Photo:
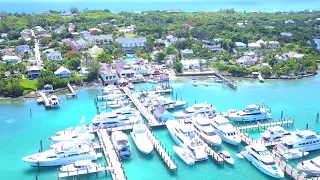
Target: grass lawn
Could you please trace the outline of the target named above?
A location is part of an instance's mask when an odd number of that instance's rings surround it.
[[[128,33],[126,35],[125,33],[125,38],[133,38],[137,35],[136,34]]]
[[[26,90],[32,90],[36,91],[37,89],[36,85],[37,81],[38,80],[33,80],[23,79],[21,80],[20,81],[20,85]]]

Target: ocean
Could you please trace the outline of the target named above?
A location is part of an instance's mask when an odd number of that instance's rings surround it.
[[[239,12],[248,11],[246,12],[257,11],[269,12],[280,11],[291,11],[311,9],[312,10],[319,10],[320,5],[320,1],[314,0],[267,0],[269,1],[261,0],[160,0],[120,0],[94,0],[90,1],[80,0],[31,0],[27,1],[21,0],[0,0],[0,11],[4,11],[13,13],[17,12],[36,13],[41,13],[48,10],[67,11],[72,7],[76,7],[81,11],[87,8],[90,10],[97,10],[108,9],[112,12],[117,12],[126,11],[130,12],[135,11],[161,10],[178,9],[189,12],[196,11],[219,11],[220,8],[233,8]]]
[[[0,168],[1,179],[10,180],[24,179],[33,180],[38,174],[38,180],[57,180],[57,168],[40,168],[40,172],[22,161],[22,157],[33,153],[37,153],[40,147],[40,140],[42,140],[44,150],[49,149],[50,142],[47,137],[52,136],[55,131],[62,130],[68,127],[73,127],[78,124],[82,116],[86,116],[86,123],[89,123],[96,113],[93,97],[102,92],[99,87],[88,87],[77,90],[79,98],[68,101],[64,95],[60,95],[61,103],[60,109],[46,110],[43,105],[38,105],[33,98],[23,102],[1,101],[0,106],[0,157],[1,161]],[[207,78],[198,78],[198,87],[193,87],[191,78],[181,78],[170,82],[175,92],[169,97],[180,99],[188,101],[189,106],[196,102],[205,102],[214,104],[218,112],[230,109],[243,109],[247,104],[267,102],[265,103],[272,108],[273,119],[279,119],[282,111],[285,118],[295,119],[294,126],[288,130],[305,129],[307,122],[311,130],[318,132],[320,127],[320,123],[316,122],[316,115],[320,110],[320,92],[320,75],[299,80],[268,80],[264,83],[260,83],[256,80],[248,79],[237,79],[238,89],[234,90],[229,87],[206,79],[211,84],[207,87],[200,84]],[[197,163],[193,166],[186,166],[174,152],[172,148],[175,144],[171,138],[166,128],[158,128],[153,131],[178,163],[178,169],[176,173],[169,172],[159,156],[154,152],[150,155],[145,155],[139,152],[131,139],[133,158],[128,160],[123,160],[124,169],[129,180],[161,180],[165,179],[172,180],[222,180],[227,179],[242,180],[271,179],[253,167],[247,160],[236,158],[237,147],[223,143],[220,148],[227,149],[236,161],[234,167],[226,164],[223,168],[218,166],[211,160]],[[110,174],[101,173],[98,179],[95,175],[79,176],[82,180],[111,179]],[[152,89],[155,85],[147,83],[135,84],[135,90]],[[310,158],[320,155],[320,151],[311,153],[304,158]],[[255,139],[260,134],[257,132],[249,133]],[[288,162],[293,166],[302,159]],[[104,163],[103,159],[99,162]]]

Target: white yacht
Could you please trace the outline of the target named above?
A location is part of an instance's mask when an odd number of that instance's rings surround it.
[[[215,130],[212,125],[211,122],[212,121],[207,118],[202,116],[196,116],[192,119],[192,123],[197,131],[199,132],[199,135],[205,142],[214,146],[218,146],[220,145],[222,141],[220,137],[215,131]]]
[[[316,150],[320,149],[320,136],[314,132],[310,130],[306,130],[300,131],[296,130],[298,131],[293,135],[282,139],[281,143],[277,144],[279,145],[274,146],[274,150],[276,154],[283,155],[289,153],[293,150],[298,150],[302,152],[304,152]]]
[[[50,103],[51,108],[56,108],[60,107],[60,101],[58,97],[59,96],[53,95],[51,95],[48,99]]]
[[[105,86],[102,90],[104,95],[107,94],[113,94],[117,89],[118,88],[114,85],[107,85],[109,86]]]
[[[278,126],[274,126],[272,127],[268,127],[267,131],[266,131],[262,133],[261,134],[261,139],[265,142],[277,142],[281,141],[282,138],[287,137],[292,135],[293,134],[287,131],[282,127]]]
[[[272,118],[272,116],[268,109],[260,107],[260,105],[256,104],[249,104],[251,105],[247,105],[246,109],[238,111],[232,111],[232,110],[228,112],[227,116],[230,120],[235,121],[254,121],[263,120],[267,120]]]
[[[215,113],[216,112],[216,108],[211,104],[203,103],[199,104],[195,104],[191,107],[185,109],[185,110],[173,113],[173,117],[175,117],[177,119],[188,118],[192,117],[197,114],[207,114],[211,115]]]
[[[217,133],[221,138],[224,142],[234,145],[238,145],[241,141],[241,139],[239,135],[239,132],[235,129],[233,125],[230,124],[229,120],[220,115],[216,115],[218,116],[212,118],[212,124],[214,128]]]
[[[275,162],[269,151],[268,151],[266,147],[260,144],[252,144],[254,145],[247,146],[245,147],[246,151],[242,152],[243,156],[253,165],[258,169],[265,174],[274,178],[282,178],[284,177],[284,173],[278,166]]]
[[[130,133],[133,140],[139,150],[144,153],[147,154],[151,153],[153,149],[153,145],[150,140],[147,136],[146,125],[142,124],[134,124],[133,127],[133,131]]]
[[[130,89],[134,89],[134,87],[133,83],[129,82],[131,83],[128,83],[129,90]]]
[[[101,167],[101,164],[95,163],[94,163],[90,160],[79,160],[72,164],[68,164],[61,167],[60,170],[66,172],[70,172],[84,170],[89,170],[93,169],[95,170],[100,167]]]
[[[218,155],[223,158],[226,162],[233,165],[234,164],[234,160],[229,152],[225,150],[221,150],[223,151],[218,152]]]
[[[207,160],[208,158],[207,154],[205,150],[204,142],[202,142],[200,138],[197,135],[193,126],[189,124],[180,124],[177,122],[173,120],[169,120],[166,122],[166,126],[168,129],[170,134],[173,139],[180,147],[185,149],[188,150],[188,154],[192,156],[191,157],[197,161]]]
[[[127,135],[124,133],[120,131],[114,131],[111,136],[111,139],[114,146],[118,155],[121,159],[125,159],[130,158],[132,157],[131,148],[131,146]]]
[[[300,162],[297,166],[297,169],[300,171],[305,173],[309,176],[320,176],[320,156],[314,158],[313,159]]]
[[[22,158],[22,160],[26,162],[32,166],[59,166],[68,164],[76,162],[76,161],[89,159],[90,160],[97,160],[97,155],[94,149],[87,145],[83,145],[75,146],[71,145],[69,146],[65,145],[67,146],[61,146],[60,148],[48,150],[44,152],[39,153],[30,155]]]
[[[122,126],[135,124],[137,122],[141,120],[141,116],[140,113],[136,113],[133,115],[129,116],[121,114],[119,116],[117,113],[113,112],[109,112],[107,113],[102,113],[95,116],[92,120],[92,122],[91,127],[93,131],[95,131],[101,128],[110,128]]]
[[[79,124],[74,128],[73,127],[67,128],[64,130],[60,131],[56,131],[56,136],[67,135],[77,133],[87,133],[88,131],[85,123],[85,119],[84,115],[81,119]]]
[[[54,142],[54,143],[64,141],[78,141],[80,142],[93,141],[95,137],[94,134],[86,133],[79,133],[73,132],[75,133],[72,133],[64,135],[53,136],[48,138],[50,140]]]
[[[195,160],[193,159],[191,155],[189,155],[187,150],[178,146],[173,146],[174,151],[175,151],[180,158],[188,165],[192,165],[195,164]]]

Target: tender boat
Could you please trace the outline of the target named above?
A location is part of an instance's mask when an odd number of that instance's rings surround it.
[[[195,80],[193,80],[193,84],[194,86],[198,86],[197,83],[197,81]]]
[[[274,150],[276,154],[283,155],[289,153],[293,150],[298,150],[302,152],[312,151],[320,149],[320,136],[314,132],[310,130],[306,130],[300,131],[297,130],[297,132],[293,134],[294,135],[282,139],[282,140],[278,145],[274,146]]]
[[[60,148],[48,150],[44,152],[39,153],[30,155],[22,158],[22,160],[26,162],[32,166],[59,166],[68,164],[73,163],[80,160],[97,160],[97,155],[94,149],[86,145],[73,146],[73,145],[67,146],[69,145],[64,145],[66,146],[61,146]]]
[[[84,170],[89,170],[93,169],[95,170],[99,167],[101,167],[101,165],[96,163],[94,163],[90,160],[79,160],[81,161],[76,161],[75,163],[62,166],[60,169],[62,171],[66,172],[70,172]]]
[[[309,176],[320,176],[320,156],[314,158],[313,159],[300,162],[297,166],[297,169],[300,171],[305,173]]]
[[[273,158],[270,154],[266,147],[260,144],[252,144],[254,145],[246,146],[245,149],[247,150],[242,153],[245,158],[253,165],[258,169],[265,174],[274,178],[282,178],[284,177],[284,173],[283,172],[275,162]]]
[[[291,150],[286,153],[282,155],[280,155],[276,153],[275,154],[281,157],[281,156],[288,160],[299,159],[309,154],[309,152],[302,152],[296,149],[293,149]]]
[[[219,157],[221,157],[228,163],[233,165],[234,164],[234,160],[229,152],[225,150],[223,150],[221,151],[217,154],[221,156]]]
[[[224,142],[234,145],[238,145],[241,141],[241,139],[239,135],[239,132],[235,129],[233,125],[230,124],[229,120],[220,115],[216,115],[218,116],[212,118],[212,124],[214,128],[217,133],[221,138]]]
[[[193,159],[191,155],[188,154],[188,151],[183,148],[182,148],[178,146],[173,146],[174,151],[175,151],[180,158],[188,165],[191,165],[195,164],[195,160]]]
[[[195,104],[191,107],[187,108],[186,109],[182,111],[176,112],[172,114],[174,118],[178,119],[189,118],[195,116],[197,114],[206,114],[211,116],[215,116],[214,115],[216,111],[216,109],[212,104],[202,103],[200,104]]]
[[[133,131],[130,133],[133,140],[139,150],[144,153],[147,154],[151,153],[153,149],[153,145],[147,136],[146,125],[142,124],[134,124],[133,127]]]
[[[132,157],[131,148],[131,146],[127,135],[124,133],[120,131],[114,131],[111,136],[111,138],[112,142],[115,147],[116,151],[118,155],[121,159],[127,159]]]
[[[284,137],[287,137],[292,135],[293,134],[287,131],[282,127],[278,126],[272,126],[274,127],[269,127],[266,132],[261,133],[261,139],[265,142],[277,142],[282,141],[280,140]]]
[[[51,95],[48,99],[50,103],[51,108],[56,108],[60,107],[60,101],[58,97],[59,96],[53,95]]]
[[[251,104],[246,107],[246,109],[239,111],[229,111],[227,116],[230,120],[235,121],[254,121],[263,120],[267,120],[272,118],[272,116],[268,109],[260,107],[260,105],[256,104]]]
[[[200,138],[197,135],[193,126],[189,124],[180,124],[177,122],[173,120],[168,120],[166,123],[166,127],[167,127],[172,138],[180,147],[186,149],[195,161],[200,161],[209,159],[208,158],[208,156],[205,150],[204,142],[202,142]]]
[[[129,90],[130,89],[134,89],[134,85],[132,83],[128,83]]]
[[[220,145],[222,141],[220,137],[215,131],[215,130],[212,125],[210,120],[208,118],[201,116],[197,116],[192,119],[192,123],[197,131],[199,132],[199,135],[205,142],[214,146],[218,146]]]

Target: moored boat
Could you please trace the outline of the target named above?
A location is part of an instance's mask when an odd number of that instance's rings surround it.
[[[133,140],[139,150],[144,153],[147,154],[151,153],[153,149],[153,146],[150,140],[147,136],[146,126],[142,124],[134,124],[133,127],[133,131],[130,133]]]
[[[272,116],[268,109],[260,107],[260,105],[256,104],[249,104],[251,105],[247,105],[246,109],[238,111],[229,111],[227,114],[227,118],[233,121],[254,121],[263,120],[267,120],[272,118]]]
[[[230,164],[234,164],[234,160],[229,152],[225,150],[221,150],[223,151],[218,152],[218,156],[219,154],[226,162]]]
[[[312,159],[303,161],[297,164],[297,169],[302,172],[306,173],[308,176],[312,176],[312,177],[316,176],[320,176],[320,156],[318,156]]]
[[[101,167],[101,165],[97,163],[94,163],[90,160],[79,160],[72,164],[65,165],[60,168],[60,170],[66,172],[70,172],[84,170],[89,170],[93,169],[95,170],[99,167]]]
[[[132,157],[131,148],[131,146],[127,135],[124,133],[120,131],[114,131],[111,136],[111,139],[116,151],[118,155],[121,159],[127,159]]]
[[[195,164],[195,160],[193,159],[191,155],[188,154],[188,151],[183,148],[182,148],[178,146],[173,146],[174,151],[175,151],[180,158],[188,165],[191,165]]]

